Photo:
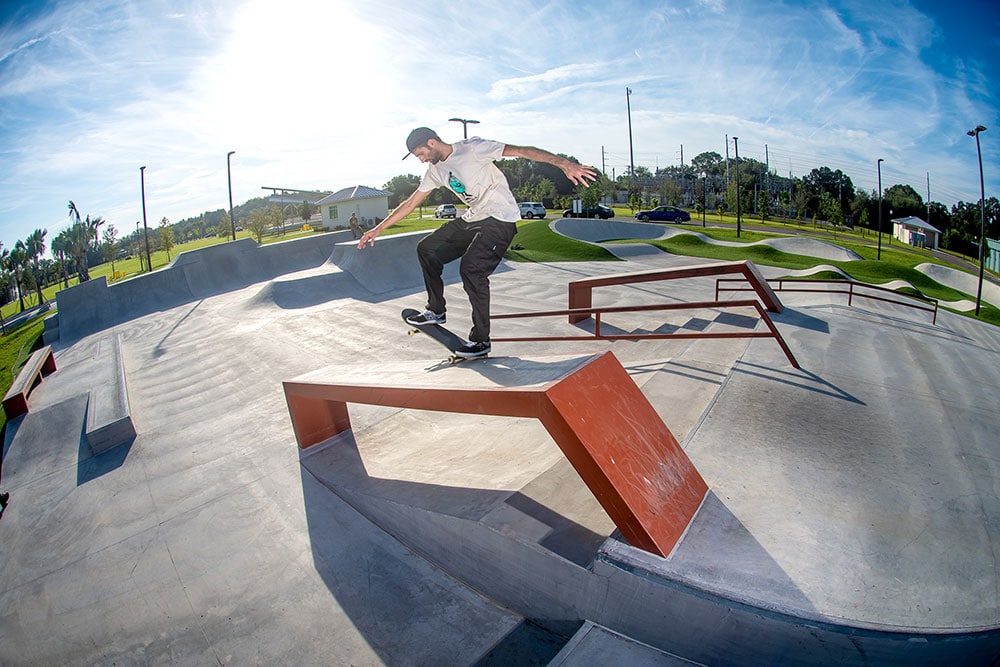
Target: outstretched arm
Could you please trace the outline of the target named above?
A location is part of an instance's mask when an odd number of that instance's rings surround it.
[[[374,227],[363,234],[358,244],[358,249],[362,249],[367,245],[369,246],[374,245],[375,238],[385,229],[391,226],[408,215],[426,198],[430,191],[425,191],[415,190],[411,195],[398,206],[383,220]]]
[[[596,171],[593,167],[579,164],[545,150],[530,146],[519,146],[506,144],[503,153],[504,157],[521,157],[535,161],[544,162],[559,167],[571,182],[578,185],[586,185],[597,180]]]

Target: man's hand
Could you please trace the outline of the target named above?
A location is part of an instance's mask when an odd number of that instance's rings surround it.
[[[586,186],[591,182],[597,181],[597,174],[595,169],[591,166],[582,165],[550,152],[533,146],[521,146],[510,144],[504,144],[503,157],[521,157],[531,160],[550,164],[559,167],[573,184]]]
[[[363,249],[367,246],[374,246],[375,238],[381,233],[377,225],[371,229],[365,232],[361,237],[357,246],[358,250]]]
[[[588,182],[595,182],[597,178],[596,170],[590,166],[577,164],[566,160],[566,164],[560,165],[565,174],[570,181],[577,185],[588,185]]]

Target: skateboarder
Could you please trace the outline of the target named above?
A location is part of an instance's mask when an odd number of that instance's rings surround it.
[[[472,307],[472,326],[468,343],[454,353],[458,356],[468,358],[488,355],[490,351],[490,304],[489,279],[515,235],[520,212],[507,180],[493,161],[506,157],[521,157],[558,166],[574,184],[585,185],[598,179],[595,170],[535,147],[512,145],[476,137],[447,144],[431,129],[421,126],[410,133],[406,142],[408,152],[403,159],[412,154],[429,166],[418,188],[383,220],[360,238],[358,250],[372,245],[381,231],[408,216],[436,187],[449,187],[468,207],[466,212],[441,226],[418,243],[417,254],[423,273],[428,299],[425,311],[407,320],[412,325],[443,324],[447,318],[442,273],[445,264],[461,258],[460,274]]]

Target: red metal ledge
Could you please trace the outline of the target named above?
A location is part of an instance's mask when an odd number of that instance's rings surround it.
[[[673,550],[707,494],[707,485],[657,413],[611,351],[553,366],[557,377],[526,386],[504,386],[488,381],[489,369],[484,362],[473,375],[481,381],[447,388],[440,383],[400,386],[336,379],[339,368],[331,367],[282,383],[299,448],[306,448],[350,428],[348,402],[447,412],[538,418],[629,543],[664,558]],[[516,372],[518,363],[538,367],[537,361],[504,360]],[[422,376],[429,380],[428,374],[411,368],[404,377]]]
[[[751,285],[766,309],[771,312],[780,313],[783,308],[780,300],[762,275],[750,260],[739,262],[726,262],[683,267],[671,269],[625,273],[578,280],[569,283],[568,300],[569,309],[590,309],[592,305],[592,291],[597,287],[718,275],[734,273],[741,273]],[[590,315],[582,313],[569,314],[569,323],[577,323],[587,319]]]

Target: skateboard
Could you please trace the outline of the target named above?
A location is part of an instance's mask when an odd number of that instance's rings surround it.
[[[407,333],[411,336],[421,333],[425,334],[446,348],[451,353],[447,360],[452,364],[470,360],[464,357],[459,357],[454,353],[466,343],[463,339],[440,324],[431,324],[419,326],[415,326],[405,321],[409,318],[422,312],[411,308],[402,309],[401,316],[404,322],[411,327]],[[479,356],[471,359],[482,359],[489,355]]]

